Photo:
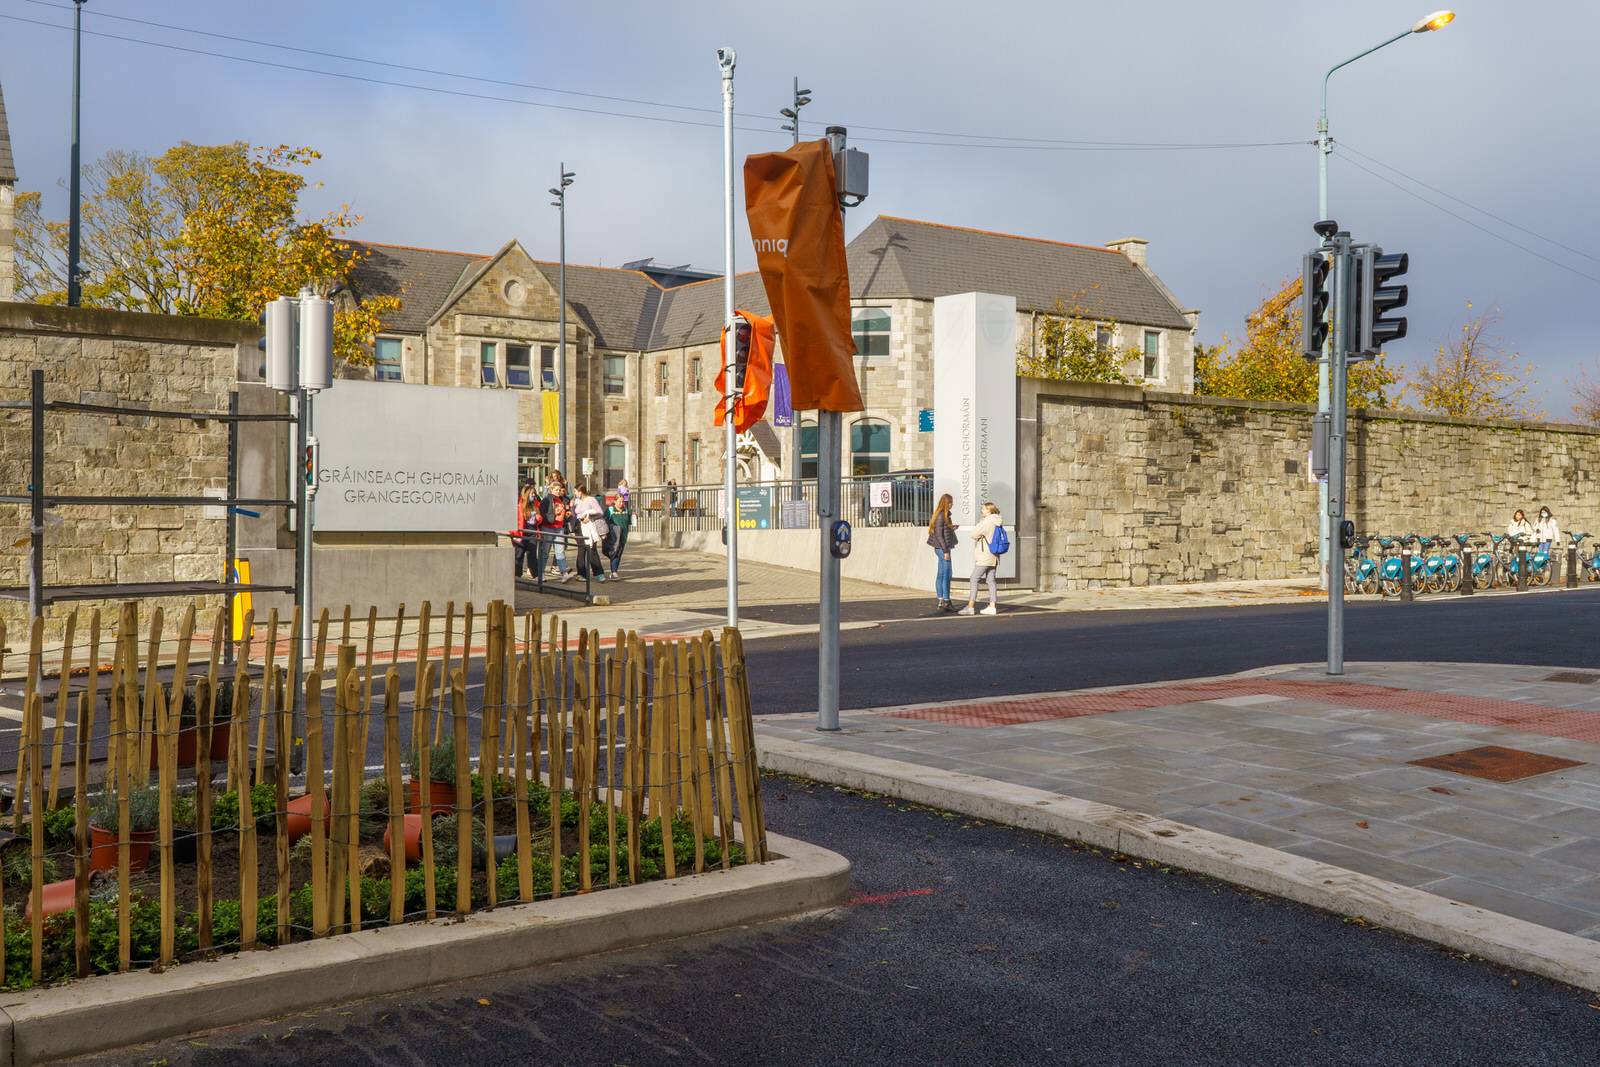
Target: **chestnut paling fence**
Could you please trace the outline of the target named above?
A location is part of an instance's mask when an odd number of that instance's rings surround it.
[[[76,612],[67,620],[56,685],[46,675],[42,618],[30,628],[11,829],[22,838],[0,852],[0,905],[6,905],[0,971],[11,985],[161,963],[227,947],[245,949],[512,902],[549,898],[768,858],[740,632],[665,640],[582,629],[570,640],[565,621],[495,603],[479,615],[447,605],[437,644],[430,604],[410,618],[352,620],[348,606],[332,645],[328,611],[319,617],[302,687],[292,685],[287,652],[300,628],[298,608],[281,634],[276,610],[261,634],[246,613],[230,679],[219,661],[229,635],[223,610],[197,640],[195,607],[185,610],[175,638],[164,636],[162,610],[152,611],[143,640],[137,604],[123,604],[113,630],[93,611],[82,642]],[[304,753],[304,774],[290,775],[288,753]],[[398,668],[415,647],[409,690]]]

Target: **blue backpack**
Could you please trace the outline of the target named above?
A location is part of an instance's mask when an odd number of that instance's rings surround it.
[[[1003,526],[996,526],[989,547],[989,551],[996,556],[1002,555],[1008,551],[1010,544],[1009,538]]]

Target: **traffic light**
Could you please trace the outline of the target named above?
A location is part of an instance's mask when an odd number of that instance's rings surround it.
[[[307,440],[304,452],[303,467],[303,476],[308,490],[314,491],[317,485],[318,468],[320,455],[319,442],[315,436],[310,436]]]
[[[1302,323],[1302,352],[1305,359],[1314,362],[1322,359],[1328,332],[1327,310],[1330,297],[1328,286],[1331,258],[1320,251],[1307,252],[1303,259]]]
[[[743,392],[751,345],[751,322],[741,314],[736,317],[734,329],[734,379],[733,392]]]
[[[1357,293],[1359,324],[1355,343],[1352,347],[1352,358],[1375,358],[1388,342],[1405,338],[1407,331],[1407,318],[1390,314],[1405,306],[1408,299],[1408,285],[1387,283],[1407,272],[1409,261],[1407,253],[1385,254],[1381,248],[1369,246],[1360,251],[1357,267]]]
[[[292,393],[298,386],[298,321],[296,301],[286,298],[279,298],[268,302],[260,319],[265,335],[258,344],[266,356],[262,375],[271,389]]]

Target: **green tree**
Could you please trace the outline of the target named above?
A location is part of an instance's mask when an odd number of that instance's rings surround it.
[[[1499,309],[1463,324],[1458,337],[1439,345],[1432,362],[1418,370],[1417,381],[1410,386],[1421,409],[1449,416],[1512,419],[1542,419],[1544,414],[1525,407],[1527,385],[1535,383],[1532,365],[1519,365],[1521,355],[1507,350],[1501,337],[1488,337],[1488,331],[1501,320]]]
[[[1246,319],[1245,343],[1232,350],[1226,335],[1221,345],[1195,346],[1195,388],[1196,394],[1315,404],[1318,398],[1318,365],[1304,359],[1301,350],[1301,280],[1285,283],[1276,295],[1267,297]],[[1394,387],[1402,381],[1402,373],[1390,367],[1381,354],[1377,359],[1351,364],[1347,378],[1349,407],[1389,408],[1399,399]]]
[[[267,300],[308,287],[324,294],[350,276],[365,254],[338,238],[361,220],[345,205],[316,221],[299,217],[298,200],[308,181],[300,171],[321,156],[311,148],[252,148],[243,142],[203,147],[185,142],[154,159],[135,152],[112,151],[84,167],[82,217],[83,304],[127,310],[250,320],[259,315]],[[18,296],[45,304],[65,302],[66,223],[42,220],[37,192],[18,196]],[[394,296],[343,307],[336,314],[336,357],[346,364],[371,363],[371,339],[383,317],[401,306]]]
[[[1088,316],[1080,307],[1067,308],[1059,298],[1052,311],[1038,321],[1036,338],[1019,342],[1017,358],[1017,372],[1025,376],[1089,382],[1122,383],[1127,380],[1124,369],[1128,362],[1140,356],[1132,349],[1118,350],[1107,340],[1114,335],[1114,323]]]

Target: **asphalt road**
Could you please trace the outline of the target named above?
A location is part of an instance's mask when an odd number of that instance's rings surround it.
[[[88,1064],[236,1065],[795,1064],[1392,1065],[1593,1064],[1600,1044],[1600,1014],[1591,998],[1564,986],[1452,955],[1435,947],[1186,874],[1076,849],[1061,841],[789,779],[767,779],[765,793],[771,828],[841,851],[854,862],[854,907],[355,1005],[84,1060]]]
[[[878,628],[843,631],[840,644],[840,708],[845,709],[1170,680],[1225,674],[1279,663],[1324,661],[1326,657],[1326,608],[1324,604],[1083,612],[1004,610],[997,617],[934,615],[922,601],[875,602]],[[1571,591],[1420,598],[1412,603],[1353,601],[1346,607],[1346,660],[1485,662],[1580,667],[1600,666],[1600,588],[1590,586]],[[747,642],[754,707],[759,714],[816,710],[817,639],[809,634]],[[814,605],[768,610],[815,613]]]

